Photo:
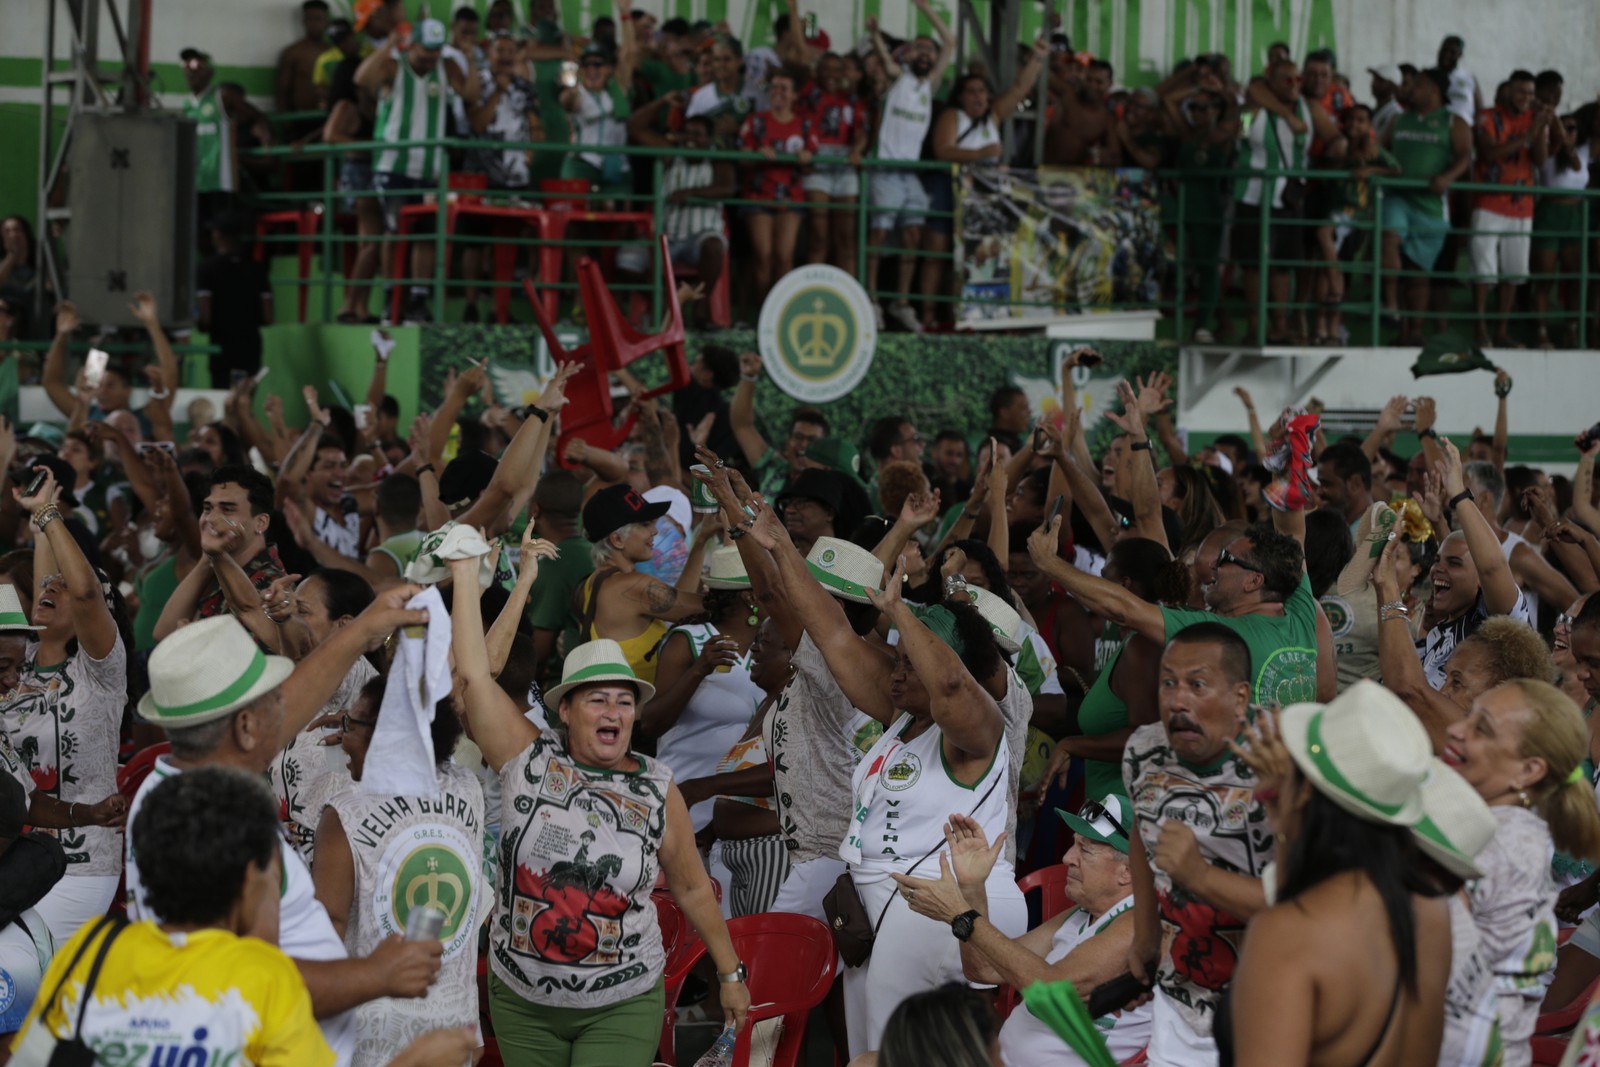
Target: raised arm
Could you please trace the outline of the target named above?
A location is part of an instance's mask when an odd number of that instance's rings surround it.
[[[480,600],[479,559],[451,560],[449,564],[453,579],[452,620],[452,646],[455,674],[461,686],[461,699],[474,739],[495,773],[541,735],[538,727],[521,714],[511,699],[494,680],[485,643]]]
[[[889,531],[873,550],[873,555],[884,563],[886,569],[891,568],[896,562],[914,534],[919,530],[938,519],[940,512],[940,493],[936,490],[932,493],[917,492],[907,495],[899,515]]]
[[[747,462],[753,468],[763,461],[771,449],[756,427],[754,400],[757,382],[761,379],[762,358],[754,352],[745,352],[740,355],[741,379],[731,400],[729,419],[731,430]]]
[[[900,646],[928,693],[932,717],[952,744],[972,757],[983,757],[993,753],[1005,734],[1005,722],[994,696],[970,673],[957,652],[933,634],[901,597],[905,568],[903,558],[887,579],[883,592],[868,590],[869,599],[900,634]]]
[[[34,573],[42,578],[47,575],[59,575],[65,584],[69,601],[65,606],[70,611],[80,647],[94,660],[103,660],[112,652],[118,639],[118,630],[95,572],[62,519],[57,504],[61,490],[48,472],[37,494],[18,497],[20,505],[32,515],[34,524],[42,535],[36,539]]]
[[[167,600],[155,625],[154,634],[157,641],[164,640],[184,624],[193,620],[208,584],[214,577],[209,557],[202,554],[199,561],[182,579]]]
[[[181,375],[179,362],[167,336],[160,323],[158,310],[153,294],[142,291],[135,294],[134,299],[129,308],[146,331],[157,357],[165,389],[175,389],[181,380]]]
[[[748,537],[772,554],[781,573],[788,602],[823,655],[841,689],[854,706],[885,725],[891,722],[897,713],[889,692],[888,663],[884,654],[855,633],[841,607],[812,576],[805,561],[764,501],[757,509]]]
[[[1448,741],[1447,729],[1463,717],[1463,712],[1454,702],[1437,691],[1429,684],[1409,626],[1397,576],[1397,563],[1409,564],[1409,554],[1396,539],[1387,545],[1373,573],[1372,582],[1379,607],[1379,669],[1383,685],[1406,703],[1428,732],[1435,754],[1442,752]]]
[[[1057,517],[1052,523],[1035,531],[1029,540],[1029,552],[1036,565],[1045,575],[1054,580],[1085,608],[1160,643],[1165,643],[1165,623],[1160,606],[1146,602],[1122,586],[1085,573],[1061,560],[1053,548],[1058,545],[1061,517]]]
[[[434,457],[442,457],[452,429],[468,399],[481,388],[487,379],[487,357],[481,363],[474,365],[453,380],[439,406],[433,414],[430,430],[429,454]]]
[[[1447,497],[1455,508],[1455,521],[1465,538],[1478,573],[1485,604],[1490,614],[1507,614],[1514,608],[1520,594],[1510,567],[1505,558],[1498,538],[1486,518],[1471,498],[1458,499],[1465,490],[1459,451],[1448,438],[1440,438],[1440,448],[1444,455],[1444,474]]]
[[[41,374],[42,384],[51,402],[62,415],[70,417],[73,413],[77,399],[73,389],[69,384],[66,366],[66,354],[72,335],[79,327],[80,321],[74,305],[70,300],[63,300],[57,307],[55,318],[55,334],[46,355]]]
[[[946,72],[954,57],[956,43],[954,35],[949,27],[928,0],[913,0],[913,4],[930,22],[940,42],[940,52],[927,79],[927,84],[931,87],[937,87],[942,83]]]
[[[1144,421],[1147,404],[1156,402],[1154,397],[1146,398],[1151,391],[1149,385],[1142,385],[1138,395],[1130,384],[1125,379],[1117,388],[1125,409],[1122,414],[1107,411],[1107,416],[1130,436],[1130,449],[1126,465],[1128,497],[1133,508],[1135,526],[1139,536],[1155,541],[1172,551],[1167,541],[1153,459]]]
[[[1049,56],[1049,45],[1046,36],[1036,39],[1026,60],[1012,85],[996,100],[991,109],[991,113],[996,123],[1003,123],[1009,119],[1021,102],[1032,94]]]
[[[533,525],[530,521],[523,534],[517,563],[518,573],[516,582],[494,623],[490,627],[485,639],[491,674],[497,678],[503,670],[518,630],[529,595],[538,575],[540,560],[555,559],[559,554],[559,548],[550,541],[532,537]]]
[[[888,78],[892,81],[899,78],[903,69],[893,58],[882,37],[877,17],[869,14],[865,21],[865,26],[871,36],[872,44],[879,57]]]
[[[1495,394],[1497,399],[1497,410],[1492,445],[1492,460],[1497,469],[1503,471],[1507,454],[1508,434],[1508,400],[1512,387],[1512,378],[1503,368],[1496,371],[1494,383]]]
[[[631,0],[616,0],[617,15],[616,19],[618,40],[619,44],[614,77],[624,93],[631,94],[635,69],[638,61],[639,47],[631,13]]]
[[[1104,549],[1108,552],[1119,531],[1117,521],[1103,495],[1090,467],[1083,466],[1075,456],[1080,452],[1087,456],[1087,448],[1082,444],[1081,413],[1077,408],[1068,409],[1063,454],[1056,456],[1057,466],[1067,481],[1074,502]]]
[[[1373,429],[1361,444],[1362,451],[1369,461],[1376,459],[1391,437],[1402,427],[1405,410],[1409,403],[1408,398],[1403,395],[1392,397],[1380,412]]]

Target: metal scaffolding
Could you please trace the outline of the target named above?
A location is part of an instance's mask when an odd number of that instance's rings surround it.
[[[63,288],[62,254],[58,243],[72,216],[66,199],[67,159],[76,118],[88,110],[140,110],[148,106],[150,0],[120,0],[102,0],[45,0],[45,37],[42,48],[38,157],[36,269],[47,284],[35,286],[35,315],[40,318],[50,311],[48,301],[69,295]],[[105,62],[100,57],[103,16],[111,32],[115,50]],[[67,64],[57,70],[58,45],[66,45]]]

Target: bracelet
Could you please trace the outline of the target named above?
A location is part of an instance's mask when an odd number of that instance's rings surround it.
[[[1379,613],[1380,623],[1395,619],[1409,620],[1409,610],[1402,600],[1395,600],[1379,606]]]
[[[1430,427],[1424,429],[1415,431],[1416,435],[1419,439],[1428,438],[1438,439],[1438,434],[1436,430]]]
[[[969,519],[976,519],[983,509],[981,506],[977,509],[963,508],[962,512],[962,516]]]
[[[1148,451],[1152,450],[1152,443],[1147,439],[1134,442],[1129,445],[1129,451]]]
[[[436,469],[433,463],[427,463],[417,468],[416,475],[419,479],[423,473],[433,472],[436,473]]]
[[[68,821],[70,826],[75,827],[81,825],[76,821],[75,810],[76,804],[75,803],[69,803],[69,816]]]
[[[534,404],[527,404],[524,409],[528,416],[536,416],[543,422],[548,422],[550,415],[549,411]]]
[[[42,532],[53,522],[61,518],[58,508],[53,504],[48,504],[39,508],[33,515],[33,522],[36,528]]]
[[[731,540],[737,540],[747,536],[749,531],[742,524],[730,527],[728,531],[728,535]]]
[[[1464,502],[1473,500],[1473,496],[1471,492],[1464,489],[1449,500],[1446,506],[1447,510],[1453,511],[1459,505]]]
[[[171,396],[171,390],[165,388],[159,389],[152,388],[147,391],[147,399],[159,400],[166,399]]]
[[[750,375],[741,373],[740,380],[744,382],[755,383],[760,382],[760,374]]]

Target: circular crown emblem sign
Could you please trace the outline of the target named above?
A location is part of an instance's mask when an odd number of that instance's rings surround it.
[[[820,566],[829,567],[834,563],[837,557],[836,551],[830,548],[821,553],[818,560]]]
[[[832,401],[850,392],[868,372],[875,349],[876,329],[871,300],[857,281],[836,267],[812,265],[793,270],[775,285],[762,306],[758,327],[758,344],[767,370],[780,389],[797,400],[814,403]]]

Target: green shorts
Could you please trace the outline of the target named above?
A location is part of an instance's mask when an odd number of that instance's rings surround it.
[[[1384,231],[1397,233],[1401,239],[1401,249],[1408,260],[1425,270],[1432,269],[1442,250],[1449,230],[1449,219],[1435,207],[1424,207],[1403,196],[1398,195],[1385,198],[1382,205],[1382,226]]]
[[[531,1003],[507,987],[492,971],[488,977],[489,1007],[500,1054],[507,1067],[649,1067],[655,1060],[664,1014],[664,983],[660,978],[649,992],[599,1008],[560,1008]]]
[[[1537,250],[1559,250],[1579,246],[1582,241],[1582,207],[1580,202],[1563,203],[1543,196],[1538,202],[1534,213],[1532,247]]]

